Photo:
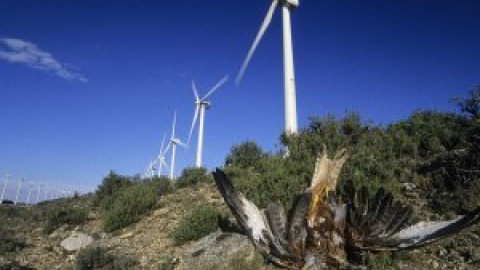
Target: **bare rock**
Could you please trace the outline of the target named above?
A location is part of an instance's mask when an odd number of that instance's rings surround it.
[[[61,247],[67,251],[72,252],[72,251],[76,251],[84,248],[91,244],[94,240],[92,236],[79,232],[72,232],[70,236],[62,241],[61,243]]]
[[[263,259],[259,257],[254,247],[246,236],[230,233],[215,232],[198,241],[180,255],[178,259],[178,264],[175,270],[200,269],[231,269],[231,266],[240,262],[247,268],[244,269],[262,269],[263,263]]]

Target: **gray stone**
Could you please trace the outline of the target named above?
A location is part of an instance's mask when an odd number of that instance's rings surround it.
[[[70,236],[62,241],[61,243],[61,247],[67,251],[76,251],[84,248],[93,243],[94,240],[93,237],[83,233],[79,232],[72,232]]]
[[[278,269],[269,263],[265,263],[264,259],[246,236],[234,233],[229,233],[215,232],[194,243],[179,256],[176,265],[175,270],[207,269],[231,269],[235,266],[235,269],[264,270]],[[316,256],[311,256],[304,269],[313,270],[324,270],[329,269],[325,264],[322,257]],[[365,269],[353,265],[349,269]]]
[[[179,256],[176,270],[199,269],[229,269],[233,262],[237,262],[240,260],[246,264],[254,264],[259,257],[257,255],[254,247],[247,237],[239,234],[215,232],[194,243],[191,247],[187,249]]]

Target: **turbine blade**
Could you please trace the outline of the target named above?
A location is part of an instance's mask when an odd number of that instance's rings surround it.
[[[175,138],[175,134],[176,118],[176,109],[174,112],[174,115],[172,127],[171,140]]]
[[[228,75],[226,75],[204,96],[201,100],[203,101],[205,100],[212,94],[217,90],[224,84],[228,81]]]
[[[199,101],[198,90],[197,90],[195,82],[192,80],[192,89],[195,97],[195,101],[197,102]]]
[[[189,148],[188,144],[186,144],[183,142],[179,140],[178,141],[178,145],[179,145],[187,149],[188,148]]]
[[[194,114],[192,121],[191,127],[188,138],[187,143],[190,144],[191,137],[193,133],[193,130],[195,126],[198,116],[199,112],[200,104],[196,104],[196,106]]]
[[[168,166],[165,160],[161,160],[161,167],[163,165],[166,169]]]
[[[163,150],[164,150],[164,146],[166,134],[164,132],[161,145],[160,149],[159,156],[161,155]]]
[[[278,0],[273,0],[272,4],[271,5],[256,37],[244,61],[236,78],[235,83],[237,86],[239,85],[251,59],[258,45],[266,30],[271,22],[276,6],[277,8]]]
[[[163,153],[164,156],[166,153],[167,153],[171,146],[171,140],[166,147]]]

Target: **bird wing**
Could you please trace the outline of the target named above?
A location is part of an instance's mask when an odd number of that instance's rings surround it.
[[[288,231],[287,235],[288,241],[294,255],[295,256],[303,259],[304,254],[306,246],[307,230],[306,217],[308,212],[311,199],[311,192],[306,192],[299,195],[296,200],[289,214],[288,227]]]
[[[275,238],[278,239],[281,244],[286,247],[288,246],[287,239],[287,217],[285,209],[281,202],[277,201],[278,202],[270,203],[267,207],[266,216],[267,216],[270,227]]]
[[[427,222],[420,222],[404,229],[393,235],[388,239],[384,239],[384,245],[396,247],[400,249],[408,249],[426,245],[433,242],[450,236],[479,222],[480,220],[480,206],[477,209],[463,216],[460,216],[455,219],[445,221]]]
[[[350,181],[351,191],[347,196],[347,218],[346,239],[351,247],[362,250],[395,250],[419,247],[452,235],[477,223],[480,221],[480,207],[466,215],[452,220],[432,222],[421,222],[414,225],[409,225],[413,215],[413,209],[398,202],[394,202],[393,196],[382,188],[378,190],[373,198],[369,195],[368,190],[364,187],[359,190],[351,193],[355,189]]]
[[[388,247],[383,244],[384,240],[388,239],[407,225],[412,217],[413,211],[410,207],[406,207],[398,202],[393,203],[393,196],[382,188],[378,190],[372,200],[367,188],[363,187],[357,191],[352,181],[349,181],[346,186],[346,190],[344,196],[347,203],[347,222],[345,236],[346,240],[350,246],[356,249],[381,250],[389,250],[393,247]]]
[[[252,202],[247,199],[242,193],[236,191],[232,183],[222,170],[217,169],[213,174],[216,185],[227,205],[244,231],[246,231],[247,235],[260,252],[268,259],[274,263],[281,266],[287,266],[283,258],[291,258],[287,247],[281,244],[286,241],[284,236],[282,240],[282,231],[285,230],[285,224],[281,224],[285,221],[284,215],[285,209],[277,203],[270,204],[267,209],[261,210]]]

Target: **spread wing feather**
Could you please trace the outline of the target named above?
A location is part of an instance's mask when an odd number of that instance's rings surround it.
[[[291,249],[294,256],[298,258],[303,258],[306,246],[307,230],[306,218],[310,203],[311,197],[311,193],[307,192],[298,196],[293,207],[292,208],[289,216],[287,238]]]
[[[282,222],[282,210],[278,208],[278,205],[272,204],[269,209],[259,210],[255,204],[247,199],[243,194],[235,190],[233,185],[223,171],[217,169],[213,174],[216,185],[227,205],[235,217],[240,226],[247,232],[247,235],[263,255],[274,263],[281,265],[285,265],[278,256],[287,257],[291,256],[287,249],[281,244],[282,240],[277,238],[276,235],[281,233],[284,227],[278,223]],[[269,215],[274,223],[269,224]],[[272,226],[274,229],[272,232]]]
[[[288,247],[288,243],[286,239],[287,231],[287,218],[285,208],[281,202],[277,201],[278,202],[270,203],[267,207],[267,217],[273,234],[284,247]]]
[[[464,216],[461,216],[455,219],[446,221],[428,222],[421,222],[406,228],[393,235],[389,239],[385,239],[384,245],[396,247],[400,249],[406,249],[419,247],[444,238],[454,234],[475,224],[480,221],[480,206],[477,209]]]
[[[425,245],[434,241],[447,237],[460,231],[476,223],[480,222],[480,207],[474,211],[464,216],[449,221],[427,222],[421,222],[414,225],[409,225],[413,215],[413,208],[404,206],[398,202],[393,202],[393,196],[382,188],[377,191],[373,199],[371,199],[366,188],[362,188],[357,192],[352,182],[348,182],[348,187],[345,191],[345,195],[347,202],[347,218],[346,239],[351,248],[363,250],[393,250],[413,248]]]

